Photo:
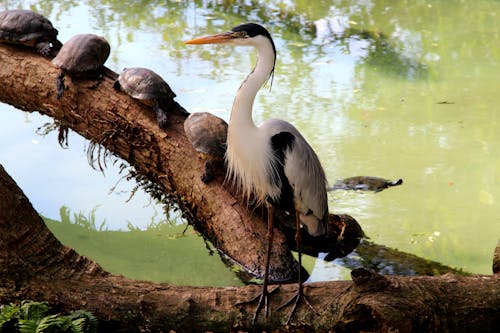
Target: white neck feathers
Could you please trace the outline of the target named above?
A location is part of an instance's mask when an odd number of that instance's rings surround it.
[[[227,149],[226,158],[228,166],[227,179],[234,182],[239,190],[248,198],[254,193],[258,201],[264,201],[266,197],[279,195],[280,190],[270,184],[267,173],[273,154],[268,136],[255,125],[252,118],[253,103],[257,93],[273,71],[275,60],[275,51],[269,39],[263,36],[253,37],[250,45],[256,47],[258,54],[256,66],[243,82],[240,87],[234,100],[228,130]]]
[[[274,68],[275,56],[274,50],[270,42],[266,37],[258,36],[251,45],[256,47],[258,52],[257,63],[253,70],[242,83],[236,95],[234,100],[231,114],[230,123],[241,125],[253,125],[252,115],[253,103],[257,93],[269,77]]]

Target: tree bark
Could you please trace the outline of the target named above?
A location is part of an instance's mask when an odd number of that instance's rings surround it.
[[[182,287],[137,281],[107,273],[99,265],[60,243],[50,232],[17,185],[0,165],[0,304],[22,299],[48,301],[54,307],[64,312],[83,308],[93,313],[100,321],[100,331],[146,332],[151,331],[210,331],[225,332],[243,330],[263,330],[305,332],[316,331],[355,332],[363,331],[392,332],[493,332],[500,324],[500,276],[464,276],[449,274],[439,277],[385,277],[362,268],[352,271],[353,281],[346,281],[306,284],[306,292],[316,311],[310,311],[305,305],[299,308],[291,326],[285,326],[288,311],[274,311],[269,319],[260,318],[255,326],[250,324],[255,304],[234,305],[250,299],[260,292],[260,286],[213,288]],[[295,293],[295,285],[282,285],[277,293],[272,296],[270,304],[273,311]]]
[[[178,204],[188,221],[232,261],[254,276],[262,277],[267,243],[266,239],[267,229],[262,211],[258,209],[248,209],[247,205],[223,185],[224,171],[219,172],[215,181],[205,185],[200,178],[204,165],[184,134],[183,125],[186,116],[174,113],[169,114],[169,127],[163,131],[158,128],[154,111],[126,95],[116,91],[112,86],[117,74],[106,68],[100,79],[73,80],[67,75],[65,81],[67,88],[61,101],[56,99],[56,77],[59,71],[51,65],[50,60],[33,53],[28,49],[0,44],[0,100],[28,112],[36,111],[53,118],[64,128],[70,128],[95,143],[90,149],[91,159],[95,159],[99,165],[104,164],[109,152],[124,159],[132,165],[138,178],[162,186],[161,195],[165,195],[168,202]],[[355,220],[348,216],[332,216],[329,231],[325,237],[310,239],[310,247],[320,243],[323,252],[332,251],[340,255],[345,255],[358,245],[362,232]],[[289,249],[285,235],[277,229],[274,234],[274,243],[270,268],[270,280],[278,282],[296,279],[297,265]],[[337,243],[338,232],[344,223],[349,226],[340,247]],[[289,218],[283,213],[278,219],[287,224]]]
[[[235,306],[238,302],[250,299],[260,291],[260,286],[213,288],[178,287],[132,280],[105,272],[99,265],[64,246],[51,234],[15,182],[0,167],[0,303],[23,299],[46,300],[62,311],[84,308],[94,313],[102,322],[101,331],[156,331],[173,329],[179,331],[232,331],[249,329],[350,332],[355,331],[485,331],[492,331],[499,326],[499,276],[459,276],[450,274],[440,277],[383,277],[363,269],[353,270],[353,281],[307,284],[306,292],[317,312],[300,307],[291,327],[284,326],[288,311],[274,311],[270,319],[260,318],[256,326],[249,325],[255,304]],[[170,127],[162,132],[157,126],[153,112],[125,95],[115,92],[111,87],[115,74],[108,70],[102,79],[73,82],[67,77],[68,89],[60,103],[55,96],[55,78],[57,73],[48,60],[21,49],[0,44],[0,81],[2,85],[0,100],[30,112],[36,110],[53,118],[129,161],[137,170],[162,186],[185,212],[188,219],[204,230],[214,244],[255,274],[262,274],[266,227],[256,209],[253,214],[240,201],[221,185],[222,175],[207,186],[200,181],[203,164],[185,138],[182,128],[183,116],[170,114]],[[305,247],[310,252],[329,249],[338,255],[343,255],[350,250],[336,243],[339,226],[347,224],[345,239],[356,243],[362,231],[351,217],[331,215],[330,237],[310,240]],[[272,276],[274,280],[286,280],[295,274],[295,264],[288,250],[285,235],[276,230],[276,245],[273,249]],[[275,309],[295,292],[295,285],[284,285],[271,299],[271,309]],[[281,221],[287,226],[286,217],[280,216]]]

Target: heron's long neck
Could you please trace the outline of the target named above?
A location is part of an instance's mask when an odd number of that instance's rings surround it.
[[[269,77],[274,67],[275,54],[270,44],[257,45],[258,55],[256,66],[243,82],[240,87],[235,97],[230,118],[229,127],[235,129],[249,126],[254,127],[255,125],[252,119],[252,112],[253,104],[256,94]]]

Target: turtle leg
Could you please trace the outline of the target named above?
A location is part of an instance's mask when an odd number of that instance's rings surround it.
[[[161,129],[165,129],[167,126],[167,111],[159,106],[157,101],[155,101],[155,103],[153,107],[157,117],[157,121],[159,126]]]
[[[56,85],[57,99],[60,100],[61,100],[64,92],[65,87],[64,86],[64,77],[65,75],[63,71],[61,70],[57,76],[56,79]]]
[[[34,47],[37,52],[38,53],[45,57],[51,57],[52,55],[52,44],[46,41],[42,41],[37,43],[36,43]]]
[[[176,101],[172,100],[171,103],[173,107],[169,107],[169,109],[171,109],[175,110],[179,113],[185,115],[190,115],[190,113],[183,107],[178,103]]]
[[[206,184],[213,180],[214,178],[214,169],[213,160],[209,157],[207,157],[205,161],[204,167],[204,171],[201,177],[201,180]]]
[[[53,53],[58,53],[58,51],[62,48],[63,44],[57,39],[55,39],[49,43],[53,44],[52,45],[51,49],[53,50],[51,51],[56,51]]]
[[[122,90],[121,89],[121,83],[120,85],[119,80],[116,80],[113,85],[113,88],[118,91]]]

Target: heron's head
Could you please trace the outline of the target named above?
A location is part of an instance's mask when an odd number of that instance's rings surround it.
[[[196,38],[185,42],[187,44],[220,44],[257,46],[261,43],[265,42],[270,43],[274,52],[276,53],[275,46],[270,34],[263,26],[255,23],[246,23],[234,27],[229,31],[209,36]]]
[[[272,38],[267,29],[260,25],[255,23],[245,23],[234,27],[229,31],[222,33],[197,38],[183,42],[186,44],[222,44],[246,46],[253,46],[259,49],[265,49],[269,50],[269,57],[273,59],[273,64],[276,59],[276,49]],[[272,76],[274,68],[270,75]]]

